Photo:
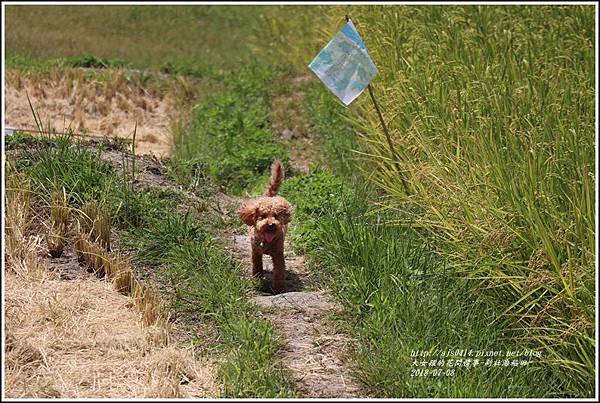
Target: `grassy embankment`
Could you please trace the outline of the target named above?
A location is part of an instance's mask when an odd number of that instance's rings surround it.
[[[366,381],[383,396],[592,396],[594,388],[594,207],[593,8],[589,7],[371,7],[351,10],[380,72],[374,84],[412,191],[407,195],[391,161],[386,141],[367,95],[343,115],[353,124],[349,132],[357,131],[355,151],[360,158],[356,167],[387,196],[379,200],[380,211],[364,215],[340,214],[315,212],[318,218],[308,232],[315,238],[315,226],[325,232],[313,245],[322,245],[314,260],[334,269],[333,286],[359,320],[357,357]],[[466,378],[417,380],[406,377],[410,350],[460,347],[499,350],[532,348],[542,356],[526,369],[459,370]],[[316,195],[324,190],[310,182],[326,182],[334,195],[339,189],[338,181],[316,173],[314,177],[287,183],[287,190],[300,211],[315,215],[314,207],[327,204]],[[408,255],[395,250],[415,236],[439,257],[418,265],[405,258],[418,253],[422,246],[408,248]],[[348,132],[340,132],[341,120],[331,127],[317,122],[317,132],[326,137],[326,152],[334,152],[340,138],[347,139]],[[322,38],[323,44],[342,23],[341,17],[348,9],[339,8],[330,15],[329,31]],[[331,123],[331,103],[318,110],[319,96],[309,106]],[[430,280],[422,280],[425,290],[417,291],[417,272],[435,274]],[[317,198],[304,200],[311,186]],[[345,166],[346,152],[335,163]],[[319,102],[331,96],[324,93]]]

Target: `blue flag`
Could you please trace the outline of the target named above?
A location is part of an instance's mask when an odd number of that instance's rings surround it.
[[[319,53],[308,66],[331,91],[341,100],[344,105],[348,105],[361,94],[377,73],[377,69],[370,57],[363,41],[350,19],[341,30]]]

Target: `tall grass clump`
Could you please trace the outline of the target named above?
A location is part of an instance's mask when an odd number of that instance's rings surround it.
[[[356,377],[377,397],[397,398],[418,397],[535,397],[560,395],[563,381],[546,370],[536,358],[525,364],[493,365],[484,364],[485,359],[472,367],[440,367],[442,376],[414,375],[425,360],[427,369],[432,358],[439,359],[439,352],[466,349],[478,351],[523,351],[526,346],[514,344],[509,338],[510,327],[498,308],[487,302],[476,285],[467,281],[446,267],[438,254],[408,225],[394,223],[399,221],[398,213],[377,207],[379,199],[367,189],[352,187],[326,170],[314,169],[310,174],[295,177],[285,181],[282,192],[296,207],[295,219],[290,229],[293,241],[307,254],[312,265],[317,267],[320,282],[330,287],[344,308],[339,322],[353,338],[352,357]],[[427,358],[415,357],[415,351],[427,351],[433,355]],[[545,384],[535,382],[540,377],[545,377]]]
[[[288,168],[289,160],[284,147],[276,141],[269,119],[269,80],[273,79],[271,71],[257,65],[251,65],[229,75],[227,79],[230,83],[227,89],[222,92],[212,96],[193,108],[190,127],[175,139],[175,159],[184,162],[180,166],[188,165],[207,173],[218,184],[237,194],[249,185],[252,178],[268,173],[272,160],[281,159]]]
[[[364,7],[353,9],[353,17],[380,72],[374,86],[400,157],[398,161],[410,183],[410,193],[406,193],[392,161],[373,106],[367,96],[358,99],[354,119],[360,132],[359,147],[376,168],[371,180],[391,196],[386,203],[389,208],[409,213],[410,225],[420,228],[449,263],[449,271],[482,285],[482,294],[512,322],[512,340],[530,345],[540,351],[544,362],[568,380],[562,385],[564,396],[593,396],[595,374],[594,309],[594,220],[594,9],[590,6],[463,6],[444,7]],[[343,8],[330,12],[330,36],[342,23]]]
[[[19,141],[31,143],[26,147],[21,148],[19,158],[15,160],[15,167],[24,173],[30,178],[32,191],[50,205],[50,195],[54,192],[64,190],[70,204],[81,206],[85,200],[99,200],[104,198],[114,183],[116,177],[113,169],[108,163],[101,160],[98,153],[89,149],[81,142],[68,135],[45,135],[38,139],[26,135]]]

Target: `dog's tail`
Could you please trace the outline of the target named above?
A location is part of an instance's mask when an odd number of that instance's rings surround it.
[[[270,197],[276,196],[278,192],[284,177],[284,172],[282,163],[278,160],[275,160],[271,167],[271,175],[269,183],[264,195]]]

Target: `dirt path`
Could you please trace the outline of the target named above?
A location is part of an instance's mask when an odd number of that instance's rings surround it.
[[[350,342],[345,334],[337,332],[327,320],[328,316],[340,309],[325,290],[314,291],[314,282],[311,271],[306,266],[305,257],[294,252],[292,244],[286,239],[285,255],[287,272],[286,280],[287,293],[275,295],[266,292],[271,280],[272,262],[270,257],[264,256],[265,277],[263,290],[256,290],[251,299],[259,308],[262,314],[274,324],[282,338],[285,347],[282,353],[284,362],[291,370],[299,397],[316,398],[347,398],[367,396],[366,392],[351,376],[349,365],[344,356]],[[145,157],[138,160],[138,185],[174,189],[179,187],[162,175],[160,163],[153,158]],[[235,258],[242,263],[247,275],[251,276],[250,241],[245,229],[238,233],[225,232],[220,234],[224,245]],[[224,216],[237,220],[236,211],[243,199],[219,193],[212,200],[218,206],[209,214],[214,214],[218,211]],[[106,151],[101,154],[101,158],[110,162],[118,169],[122,168],[120,154],[115,151]],[[190,204],[198,200],[192,193],[184,192]]]
[[[275,295],[259,291],[250,298],[276,327],[283,340],[284,348],[282,353],[284,361],[291,371],[299,397],[310,398],[353,398],[367,395],[361,387],[351,376],[349,365],[343,358],[349,342],[345,335],[336,331],[327,320],[328,316],[341,308],[330,297],[327,291],[312,291],[306,289],[311,282],[311,274],[305,264],[305,257],[295,254],[291,243],[286,239],[285,253],[286,265],[286,293]],[[243,265],[248,276],[251,276],[250,242],[247,234],[233,234],[229,236],[232,253]],[[272,264],[270,256],[264,256],[265,290],[271,280]]]

